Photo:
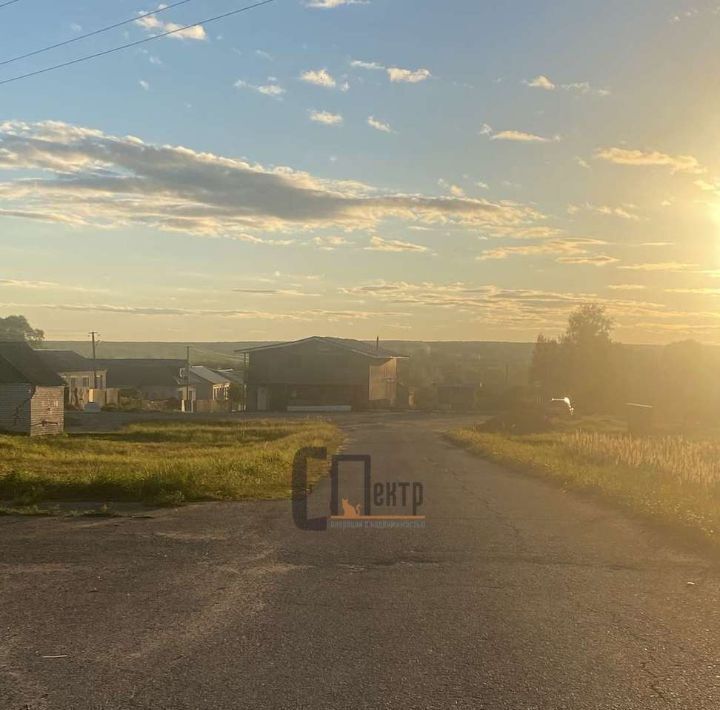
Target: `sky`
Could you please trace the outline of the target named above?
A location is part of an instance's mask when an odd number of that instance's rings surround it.
[[[242,1],[190,0],[154,15],[140,16],[163,6],[128,0],[100,3],[95,0],[19,0],[0,10],[0,316],[22,313],[50,339],[83,340],[94,329],[106,340],[210,341],[281,340],[317,335],[412,340],[534,340],[538,333],[559,334],[571,309],[588,302],[604,303],[616,323],[615,338],[627,343],[663,343],[691,338],[720,344],[720,101],[720,0],[281,0],[62,69],[2,84],[10,79],[242,8]],[[124,20],[134,20],[117,29],[17,61],[6,61]]]

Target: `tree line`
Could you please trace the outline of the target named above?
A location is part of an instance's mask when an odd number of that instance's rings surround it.
[[[608,315],[605,307],[599,304],[585,304],[571,313],[566,331],[557,339],[539,335],[535,344],[529,375],[530,386],[540,399],[569,396],[579,411],[615,413],[630,402],[651,405],[668,418],[685,421],[715,419],[720,417],[720,349],[691,340],[672,343],[663,347],[624,345],[612,340],[613,321]]]

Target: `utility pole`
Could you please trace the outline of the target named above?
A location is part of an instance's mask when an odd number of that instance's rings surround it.
[[[192,411],[192,407],[190,401],[190,353],[191,349],[190,346],[187,346],[186,357],[186,411]]]
[[[92,339],[92,349],[93,371],[93,388],[96,389],[98,388],[97,374],[96,353],[96,336],[100,335],[95,331],[91,331],[90,335]]]

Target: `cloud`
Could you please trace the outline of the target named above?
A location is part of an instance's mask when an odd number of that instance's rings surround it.
[[[321,69],[317,70],[309,70],[304,72],[300,75],[300,79],[304,82],[327,88],[335,88],[337,84],[336,80],[330,75],[326,69]]]
[[[34,289],[43,289],[55,287],[57,284],[53,282],[22,280],[0,278],[0,286]]]
[[[427,310],[444,310],[456,317],[461,315],[466,323],[481,323],[484,328],[496,328],[498,332],[518,331],[523,333],[553,330],[562,331],[566,326],[568,314],[579,305],[590,302],[602,303],[607,306],[611,315],[617,320],[620,329],[627,327],[637,334],[638,329],[662,333],[695,330],[702,332],[703,327],[720,328],[720,316],[715,312],[698,313],[676,310],[667,305],[628,298],[604,297],[597,293],[503,287],[485,284],[478,286],[462,282],[446,283],[394,281],[375,281],[342,289],[342,293],[362,304],[381,303],[383,308],[401,306],[415,315]]]
[[[715,179],[712,183],[703,179],[697,179],[694,184],[703,191],[710,192],[714,192],[720,196],[720,180]]]
[[[308,113],[311,121],[331,126],[337,126],[342,124],[344,120],[342,115],[333,113],[326,111],[321,111],[313,110]]]
[[[612,93],[607,89],[599,89],[592,86],[587,82],[575,82],[577,83],[562,84],[561,88],[566,91],[574,92],[586,95],[593,95],[603,97],[609,96]]]
[[[599,89],[592,87],[589,82],[579,82],[562,84],[558,85],[545,75],[539,75],[530,81],[526,80],[523,83],[528,87],[540,89],[547,91],[555,91],[559,89],[565,91],[588,95],[607,96],[612,92],[606,89]]]
[[[367,70],[378,70],[385,71],[390,81],[394,83],[419,83],[429,79],[432,75],[429,69],[423,68],[413,70],[399,67],[388,67],[380,63],[372,61],[351,60],[350,66]]]
[[[379,63],[375,62],[370,62],[359,60],[351,60],[350,66],[356,68],[360,68],[368,70],[386,70],[385,66]]]
[[[367,120],[368,125],[377,130],[383,132],[388,133],[392,133],[394,132],[392,128],[389,123],[384,122],[370,115]]]
[[[533,79],[529,81],[523,82],[529,87],[542,89],[548,91],[553,91],[558,87],[551,80],[544,75],[539,75]]]
[[[656,151],[647,151],[612,147],[597,150],[595,154],[595,158],[619,165],[639,167],[669,167],[673,173],[682,172],[694,174],[700,174],[706,172],[695,157],[687,155],[670,155]]]
[[[567,256],[557,258],[557,263],[583,265],[589,265],[601,267],[606,265],[618,263],[621,260],[611,256],[602,254],[600,255],[576,256]]]
[[[286,92],[286,90],[275,83],[270,82],[264,85],[254,85],[243,80],[237,80],[234,85],[237,88],[246,89],[274,98],[280,99]]]
[[[166,22],[161,20],[154,15],[142,17],[135,21],[136,24],[152,34],[160,34],[168,32],[175,32],[168,37],[183,40],[195,40],[202,41],[207,40],[207,35],[203,26],[199,25],[185,29],[180,29],[184,26],[171,22]],[[158,9],[163,9],[166,5],[160,5]],[[143,11],[138,14],[143,14],[148,11]]]
[[[676,262],[661,262],[657,263],[645,263],[624,265],[618,268],[631,271],[658,272],[668,272],[673,273],[691,271],[696,269],[698,265]]]
[[[644,290],[647,288],[645,285],[637,284],[611,284],[606,287],[611,290],[633,291],[640,290]]]
[[[148,82],[144,80],[139,80],[139,84],[143,90],[148,91],[149,91],[150,87],[149,82]]]
[[[514,142],[533,143],[544,143],[557,142],[561,140],[560,136],[549,138],[522,131],[514,130],[505,130],[497,132],[488,123],[483,123],[479,130],[479,135],[488,137],[492,140],[510,141]]]
[[[349,245],[350,243],[347,239],[341,236],[333,235],[329,236],[317,236],[312,239],[312,243],[320,249],[326,251],[333,251],[339,247]]]
[[[490,140],[497,140],[530,143],[543,143],[556,142],[560,140],[559,135],[553,138],[549,138],[526,132],[514,130],[505,130],[493,134]]]
[[[611,206],[605,205],[594,205],[590,203],[586,203],[581,205],[569,205],[567,209],[568,214],[573,215],[577,214],[583,211],[605,216],[611,216],[632,221],[641,221],[640,217],[632,211],[636,207],[632,205]]]
[[[322,295],[318,293],[313,293],[297,290],[299,289],[270,289],[248,288],[235,288],[231,290],[235,293],[240,293],[249,296],[258,296],[262,297],[271,296],[282,296],[305,297],[316,297]]]
[[[458,185],[450,183],[444,179],[438,179],[438,185],[445,190],[455,197],[462,198],[466,197],[466,193],[462,187]]]
[[[515,256],[555,256],[558,263],[602,266],[619,262],[616,258],[602,254],[597,255],[590,252],[589,247],[601,246],[606,245],[604,241],[586,238],[571,238],[569,239],[555,239],[532,244],[504,246],[485,251],[475,259],[479,261],[496,260],[506,259]]]
[[[66,291],[82,293],[107,293],[109,289],[97,288],[93,288],[75,285],[70,285],[54,282],[12,279],[0,278],[0,287],[7,287],[37,290]]]
[[[424,246],[399,240],[386,240],[377,236],[372,236],[370,243],[365,249],[371,251],[394,252],[429,252],[428,248]]]
[[[285,232],[296,238],[298,230],[328,229],[368,230],[387,220],[419,225],[456,225],[506,233],[543,229],[544,216],[533,207],[512,202],[399,193],[352,181],[326,180],[285,166],[268,167],[242,160],[183,147],[147,143],[134,136],[116,137],[97,130],[60,122],[29,123],[12,121],[0,122],[0,170],[5,175],[17,174],[0,182],[0,217],[30,218],[103,229],[136,226],[205,237],[225,237],[257,244],[287,246],[291,240],[273,238],[273,232]]]
[[[195,308],[95,303],[46,303],[42,304],[32,303],[0,303],[0,308],[39,308],[54,311],[87,312],[98,312],[122,315],[154,317],[220,317],[234,319],[255,319],[263,321],[285,320],[294,321],[344,321],[365,320],[377,317],[377,313],[371,311],[330,309],[308,309],[285,312],[275,312],[252,310],[209,308]],[[408,314],[399,312],[383,312],[383,316],[404,316]]]
[[[389,78],[391,82],[418,83],[426,80],[431,77],[431,72],[427,69],[424,68],[412,70],[396,67],[388,67],[386,70]]]
[[[363,5],[370,4],[370,0],[308,0],[305,4],[306,7],[316,9],[332,9],[347,5]]]

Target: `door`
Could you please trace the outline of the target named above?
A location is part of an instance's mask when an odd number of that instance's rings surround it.
[[[257,392],[257,411],[268,411],[269,407],[269,395],[268,388],[264,386],[259,386]]]

